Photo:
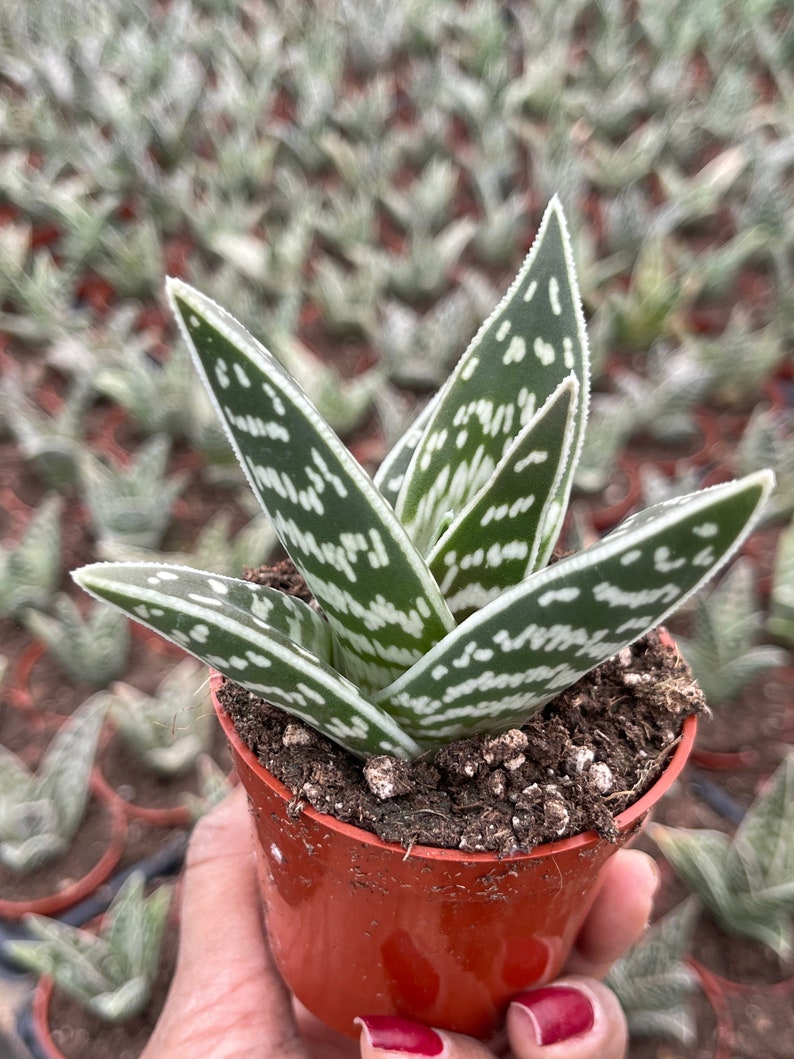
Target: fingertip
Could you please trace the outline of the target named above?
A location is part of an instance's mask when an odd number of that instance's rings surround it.
[[[364,1059],[393,1055],[405,1059],[410,1056],[440,1059],[449,1055],[445,1040],[441,1033],[431,1027],[400,1017],[380,1015],[358,1017],[353,1021],[361,1027],[361,1054]]]
[[[659,869],[652,857],[638,850],[619,850],[604,867],[598,893],[576,941],[575,948],[568,962],[568,969],[583,974],[600,977],[614,960],[620,957],[643,933],[649,922],[660,879]]]
[[[507,1026],[510,1044],[516,1059],[620,1059],[625,1053],[628,1037],[625,1018],[615,995],[600,982],[580,976],[568,976],[549,985],[522,993],[513,1000],[508,1011]]]
[[[660,869],[655,859],[649,854],[637,849],[632,848],[619,850],[612,862],[615,866],[611,869],[620,873],[621,877],[621,884],[631,883],[639,891],[643,892],[651,904],[658,891],[661,879]]]

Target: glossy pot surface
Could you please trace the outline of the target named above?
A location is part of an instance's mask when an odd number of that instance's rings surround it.
[[[288,810],[293,795],[256,760],[237,735],[233,725],[213,694],[217,714],[228,739],[238,774],[253,808],[257,830],[259,873],[272,951],[283,977],[300,1001],[326,1024],[345,1034],[357,1037],[356,1015],[398,1014],[434,1026],[487,1039],[499,1028],[511,998],[522,989],[547,982],[558,974],[595,894],[597,875],[609,857],[632,837],[651,808],[681,772],[694,742],[696,718],[688,718],[666,772],[649,792],[616,819],[622,838],[613,844],[590,832],[509,858],[416,846],[408,850],[307,807],[295,816]]]

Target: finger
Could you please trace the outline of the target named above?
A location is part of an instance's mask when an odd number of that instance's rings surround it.
[[[487,1046],[469,1037],[438,1030],[400,1017],[384,1016],[362,1016],[355,1021],[361,1026],[360,1047],[361,1059],[407,1059],[412,1056],[433,1059],[494,1059],[494,1055]]]
[[[599,981],[579,976],[568,976],[547,986],[521,994],[511,1003],[507,1018],[507,1027],[510,1044],[515,1059],[623,1059],[627,1051],[628,1033],[625,1018],[615,995]]]
[[[187,1055],[186,1047],[192,1042],[204,1049],[211,1043],[213,1057],[242,1056],[234,1041],[250,1037],[262,1042],[256,1054],[263,1059],[306,1059],[292,1013],[290,999],[272,961],[263,928],[247,800],[243,788],[238,788],[196,825],[189,844],[185,868],[180,916],[180,939],[176,971],[169,994],[150,1046],[152,1055]]]
[[[655,861],[645,853],[634,849],[618,851],[607,863],[602,873],[597,896],[579,934],[566,966],[568,971],[597,978],[603,977],[613,962],[621,956],[644,932],[649,921],[659,881],[659,873]]]

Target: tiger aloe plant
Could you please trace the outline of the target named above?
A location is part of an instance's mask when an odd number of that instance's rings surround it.
[[[789,752],[748,810],[732,838],[720,831],[666,827],[656,823],[651,826],[651,836],[676,872],[698,896],[710,915],[723,930],[731,935],[752,939],[772,950],[782,959],[790,959],[794,951],[794,780],[794,752]]]
[[[409,759],[462,736],[519,725],[577,679],[660,622],[720,567],[745,538],[773,482],[772,474],[764,471],[641,511],[588,549],[552,563],[585,431],[589,392],[588,347],[566,223],[556,197],[547,209],[531,251],[507,293],[481,327],[439,393],[390,453],[373,481],[360,467],[273,356],[228,313],[180,280],[169,280],[168,295],[185,338],[250,484],[317,603],[316,608],[268,587],[175,565],[136,563],[94,564],[74,572],[78,584],[181,646],[241,685],[305,721],[361,758],[386,753]]]
[[[36,772],[31,772],[23,762],[7,748],[0,745],[0,864],[20,875],[30,872],[67,851],[83,819],[90,792],[91,771],[106,711],[103,701],[95,694],[78,708],[56,733]]]
[[[8,951],[12,958],[26,969],[52,977],[57,987],[99,1018],[108,1022],[121,1022],[145,1013],[153,992],[158,972],[172,894],[171,887],[163,886],[146,896],[144,872],[136,871],[130,875],[111,902],[97,934],[37,914],[26,917],[26,924],[33,938],[8,943]]]

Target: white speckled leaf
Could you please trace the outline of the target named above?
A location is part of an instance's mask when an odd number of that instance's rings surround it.
[[[454,627],[454,621],[426,565],[377,488],[273,356],[228,313],[180,281],[169,280],[169,295],[185,338],[213,399],[253,490],[270,517],[281,540],[326,614],[342,649],[344,670],[364,688],[379,688],[390,682]]]
[[[370,703],[353,684],[329,666],[330,636],[320,628],[326,623],[304,603],[268,588],[175,565],[98,563],[83,567],[72,574],[76,582],[92,595],[113,605],[249,690],[305,721],[358,756],[387,753],[408,759],[418,753],[418,747],[382,709]]]
[[[600,542],[529,577],[465,621],[408,672],[374,697],[424,747],[432,747],[473,732],[520,723],[562,689],[664,620],[724,562],[746,536],[775,479],[770,472],[759,472],[739,480],[657,505],[629,519]]]
[[[420,441],[425,427],[433,414],[440,396],[440,390],[427,403],[419,414],[388,452],[375,473],[373,480],[381,494],[391,506],[395,507],[409,464]]]
[[[542,533],[549,507],[556,502],[558,487],[567,465],[574,431],[573,413],[578,389],[576,378],[570,375],[520,433],[488,481],[463,509],[431,551],[427,561],[453,614],[458,621],[484,606],[506,589],[518,583],[546,560],[539,553],[543,542]]]
[[[571,474],[578,458],[585,429],[589,397],[588,346],[569,239],[559,199],[554,198],[546,211],[532,249],[508,292],[475,336],[445,384],[405,474],[395,509],[420,551],[426,554],[450,512],[453,518],[486,481],[521,428],[547,400],[563,380],[573,373],[579,382],[572,449]],[[544,537],[556,539],[565,510],[571,475],[560,482],[561,492],[554,516],[544,529]]]

